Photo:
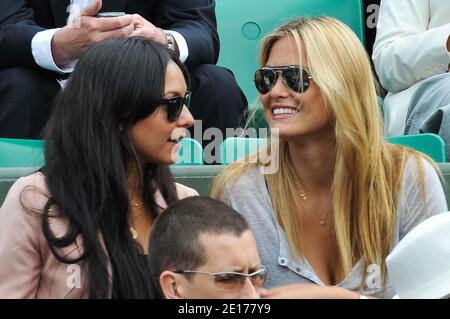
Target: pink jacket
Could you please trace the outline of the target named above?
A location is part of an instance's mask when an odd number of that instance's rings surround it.
[[[37,173],[21,178],[12,186],[0,210],[0,298],[83,298],[87,296],[83,288],[85,277],[82,270],[82,263],[72,265],[59,262],[51,252],[43,233],[41,220],[39,212],[47,201],[48,192],[45,182],[45,176],[41,173]],[[50,221],[51,228],[56,236],[64,234],[68,223],[61,218],[53,217]],[[62,249],[62,253],[72,259],[80,255],[80,239],[76,243]],[[180,184],[176,184],[179,199],[199,195],[196,191]],[[157,191],[156,201],[162,208],[167,206],[161,194]],[[36,210],[36,214],[23,208],[20,199],[28,207]]]

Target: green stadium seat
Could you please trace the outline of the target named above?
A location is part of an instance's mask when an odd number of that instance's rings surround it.
[[[238,160],[244,157],[249,154],[257,152],[266,146],[267,139],[263,138],[229,137],[224,140],[220,146],[219,151],[222,164],[229,164]]]
[[[299,16],[314,17],[327,15],[334,17],[348,25],[364,43],[364,21],[362,0],[303,0],[299,1],[289,0],[216,0],[216,11],[218,30],[221,43],[221,49],[218,64],[232,70],[236,77],[238,83],[243,90],[250,104],[253,104],[257,94],[253,82],[253,75],[258,66],[258,53],[260,41],[265,35],[286,21]]]
[[[180,148],[177,161],[174,165],[203,165],[203,150],[201,144],[197,140],[190,138],[185,138],[180,141]]]
[[[444,163],[446,160],[445,143],[438,135],[427,133],[428,134],[409,135],[394,137],[386,137],[386,140],[391,143],[410,147],[416,150],[424,153],[431,157],[435,161]],[[221,161],[222,164],[229,164],[240,159],[247,155],[260,150],[266,145],[266,139],[262,138],[230,137],[223,141],[220,147]]]
[[[192,166],[188,166],[172,165],[171,170],[177,182],[195,189],[203,196],[209,196],[212,185],[215,178],[226,165],[210,165]]]
[[[0,206],[1,206],[10,188],[18,178],[29,175],[37,171],[38,168],[34,167],[0,167]]]
[[[5,138],[0,138],[0,167],[42,167],[45,163],[43,150],[45,142],[41,140],[15,139]],[[175,165],[203,165],[203,151],[199,142],[194,139],[189,138],[185,138],[180,141],[179,155]]]
[[[434,161],[439,162],[446,162],[446,158],[445,143],[441,137],[435,134],[427,133],[426,134],[408,135],[392,137],[386,137],[386,140],[391,143],[410,147],[416,150],[424,153],[431,157]]]
[[[0,167],[42,167],[44,164],[44,156],[43,152],[44,140],[15,139],[5,138],[0,138]]]
[[[33,173],[43,166],[45,162],[43,150],[45,142],[42,140],[32,140],[18,139],[0,138],[0,202],[1,204],[11,185],[20,177]],[[181,146],[179,152],[178,162],[171,167],[182,167],[188,165],[189,168],[194,166],[203,164],[203,151],[201,146],[196,140],[189,138],[185,138],[180,141]],[[203,181],[200,181],[198,187],[201,187]]]

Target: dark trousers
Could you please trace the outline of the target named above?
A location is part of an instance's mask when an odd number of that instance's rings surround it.
[[[0,137],[23,138],[39,138],[42,130],[49,116],[53,99],[60,90],[60,86],[53,75],[49,73],[27,68],[16,67],[7,69],[0,70]]]
[[[0,69],[0,137],[25,138],[39,138],[47,120],[51,109],[53,100],[61,88],[53,75],[45,72],[22,68]],[[211,127],[219,128],[225,136],[225,129],[241,127],[242,119],[247,106],[247,100],[238,85],[231,71],[215,65],[201,65],[191,71],[191,88],[193,92],[190,110],[194,118],[203,120],[203,131]]]
[[[245,116],[247,109],[247,99],[235,80],[233,73],[229,70],[215,65],[208,64],[204,64],[191,71],[191,86],[193,93],[191,106],[190,110],[195,120],[202,120],[202,132],[209,128],[218,128],[222,133],[224,140],[226,137],[226,129],[244,127],[245,123]],[[210,142],[202,138],[201,143],[203,147]],[[194,126],[190,130],[192,138],[198,138],[194,134]]]

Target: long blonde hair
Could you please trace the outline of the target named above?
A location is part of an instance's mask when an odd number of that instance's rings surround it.
[[[392,248],[396,218],[396,208],[406,161],[412,155],[417,159],[422,188],[424,177],[422,158],[432,161],[427,157],[412,150],[385,142],[382,132],[382,120],[378,104],[372,72],[367,54],[356,35],[344,24],[332,18],[323,17],[319,18],[300,18],[289,21],[264,38],[261,46],[260,65],[265,65],[275,42],[284,37],[293,37],[300,55],[302,45],[306,53],[311,75],[321,90],[322,98],[333,116],[336,141],[332,197],[336,238],[344,273],[348,274],[356,262],[362,258],[366,268],[371,264],[381,265],[382,273],[386,273],[385,259]],[[300,230],[291,206],[296,201],[294,171],[289,158],[287,141],[280,141],[279,170],[274,174],[265,176],[271,200],[278,222],[285,231],[292,250],[297,254],[301,253]],[[226,185],[233,182],[243,173],[252,166],[260,164],[257,153],[245,163],[230,164],[217,178],[213,186],[211,196],[217,198],[223,191]]]

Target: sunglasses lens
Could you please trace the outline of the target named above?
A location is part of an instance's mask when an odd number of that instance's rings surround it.
[[[267,276],[267,268],[263,268],[258,271],[254,273],[248,275],[241,273],[228,272],[212,274],[210,274],[214,276],[214,282],[216,287],[220,289],[227,290],[233,290],[235,291],[241,289],[245,284],[248,278],[255,288],[261,288],[263,285]]]
[[[300,78],[301,86],[301,92],[302,92],[306,91],[309,87],[310,81],[310,76],[307,70],[303,69],[301,69],[301,80]]]
[[[256,274],[250,278],[253,284],[256,288],[258,288],[262,287],[265,281],[267,273],[267,270],[264,270],[262,273]]]
[[[176,121],[179,117],[182,111],[184,105],[186,105],[189,109],[191,98],[191,93],[189,92],[187,93],[186,93],[185,97],[174,97],[169,99],[165,99],[161,100],[161,104],[163,104],[167,105],[167,116],[169,121],[172,122]]]
[[[283,78],[286,85],[291,89],[296,92],[302,93],[306,91],[309,86],[309,76],[308,72],[304,69],[300,68],[288,68],[290,69],[283,70],[282,75],[283,73]]]
[[[173,122],[177,120],[180,114],[180,110],[181,110],[179,107],[180,101],[179,103],[179,98],[172,98],[170,99],[169,99],[167,115],[170,122]]]
[[[215,278],[215,282],[217,286],[223,289],[230,290],[240,287],[240,285],[243,280],[241,275],[237,274],[229,273],[231,274],[224,274],[216,275]]]
[[[268,93],[273,86],[275,82],[276,77],[276,73],[272,70],[268,69],[260,69],[255,72],[254,79],[257,90],[262,94],[264,94]]]
[[[301,81],[300,72],[298,68],[291,68],[282,71],[282,75],[285,83],[289,88],[296,92],[300,92],[300,83]]]
[[[285,67],[281,68],[266,68],[260,69],[255,72],[254,79],[257,90],[262,94],[267,94],[273,87],[277,79],[277,72],[281,72],[284,84],[294,91],[301,93],[305,91],[309,86],[309,73],[305,69],[297,67]]]

